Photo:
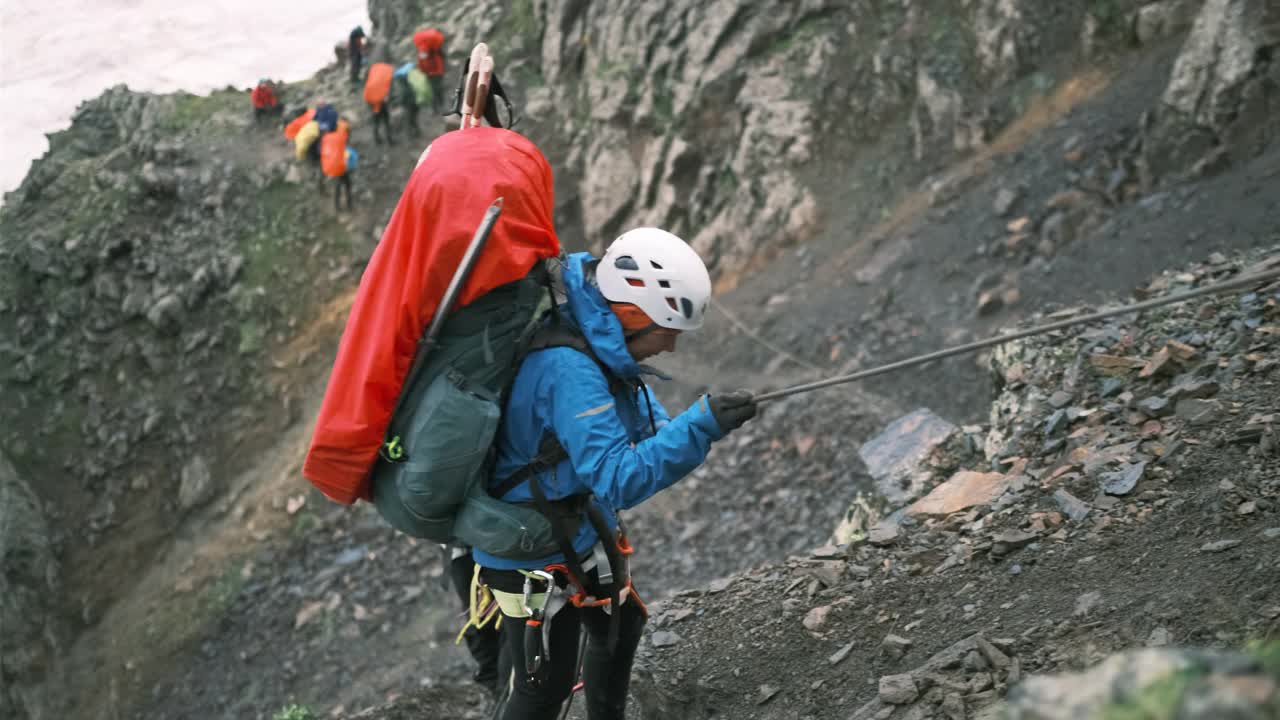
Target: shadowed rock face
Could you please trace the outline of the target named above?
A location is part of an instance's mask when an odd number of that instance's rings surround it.
[[[582,235],[587,247],[599,247],[629,226],[663,226],[691,240],[723,280],[755,268],[781,248],[810,239],[824,228],[831,157],[856,158],[862,148],[895,144],[917,167],[888,173],[887,183],[916,182],[958,156],[984,146],[1021,111],[1028,89],[1054,83],[1054,59],[1090,57],[1128,43],[1148,44],[1192,29],[1165,95],[1150,162],[1158,175],[1190,169],[1229,131],[1252,131],[1273,109],[1278,64],[1268,60],[1280,34],[1275,5],[1264,0],[1162,0],[1158,2],[1054,3],[1041,0],[982,0],[957,4],[916,0],[897,3],[666,1],[468,3],[465,7],[426,0],[371,0],[370,11],[380,34],[400,41],[425,22],[444,29],[455,69],[470,46],[481,39],[492,45],[534,135],[557,156],[562,236]]]
[[[1256,150],[1254,139],[1266,141],[1276,130],[1266,127],[1280,109],[1280,60],[1273,57],[1280,46],[1280,6],[1266,0],[1209,0],[1203,4],[1172,71],[1158,111],[1148,150],[1149,161],[1155,173],[1182,170],[1189,164],[1200,174],[1215,172],[1228,162],[1251,157]]]
[[[960,9],[942,2],[694,2],[687,0],[604,2],[443,3],[372,0],[369,10],[381,35],[400,39],[424,22],[444,29],[455,68],[470,45],[485,39],[500,59],[503,81],[515,88],[540,142],[563,146],[563,162],[557,163],[562,206],[591,246],[602,245],[627,226],[663,225],[690,240],[722,276],[733,276],[788,245],[807,240],[822,228],[823,214],[811,174],[826,156],[897,137],[909,153],[931,165],[984,144],[1014,114],[1007,98],[988,103],[986,94],[1021,80],[1047,57],[1072,49],[1080,33],[1058,31],[1085,24],[1085,11],[1059,3],[1025,0],[981,0]]]
[[[60,632],[53,619],[46,612],[58,587],[58,565],[54,556],[43,511],[38,500],[5,456],[0,453],[0,630],[0,716],[37,719],[57,717],[55,700],[59,695],[57,659]]]

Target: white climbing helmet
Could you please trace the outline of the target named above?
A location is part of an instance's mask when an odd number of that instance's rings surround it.
[[[636,305],[661,327],[680,331],[695,330],[701,327],[711,295],[711,281],[705,265],[696,252],[678,236],[657,228],[644,227],[630,230],[620,236],[608,247],[595,272],[601,294],[609,301]]]

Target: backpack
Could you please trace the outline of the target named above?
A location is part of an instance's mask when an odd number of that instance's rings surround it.
[[[340,177],[346,173],[348,169],[346,151],[346,145],[349,133],[348,124],[340,119],[337,130],[326,134],[321,138],[320,155],[322,172],[329,177]]]
[[[302,473],[329,498],[344,504],[370,499],[391,525],[413,536],[438,542],[460,541],[496,553],[538,557],[555,550],[549,526],[536,510],[494,500],[486,493],[491,445],[498,426],[504,393],[513,378],[522,342],[531,337],[546,297],[542,261],[561,252],[553,227],[552,177],[549,163],[526,137],[499,128],[473,128],[440,136],[422,156],[363,275],[342,338]],[[456,309],[444,319],[428,353],[419,345],[472,240],[486,207],[496,197],[503,198],[502,210],[468,277],[460,278]]]
[[[288,140],[293,141],[304,125],[312,121],[316,113],[316,108],[308,108],[306,111],[300,114],[289,122],[285,127],[284,132],[284,137]]]
[[[440,31],[434,28],[428,28],[414,33],[413,42],[417,50],[417,68],[427,75],[436,76],[445,74],[443,49],[444,37]]]
[[[417,105],[421,107],[425,107],[431,103],[433,99],[433,91],[428,81],[427,77],[421,70],[414,68],[407,73],[407,82],[413,93],[414,99]]]
[[[275,95],[273,84],[268,82],[261,82],[251,90],[251,103],[254,108],[263,109],[274,107],[279,103]]]
[[[389,63],[375,63],[369,68],[364,91],[364,99],[371,107],[375,113],[380,111],[390,92],[394,68]]]
[[[311,120],[301,126],[294,138],[296,160],[301,161],[307,158],[308,152],[321,134],[319,125],[316,121]]]

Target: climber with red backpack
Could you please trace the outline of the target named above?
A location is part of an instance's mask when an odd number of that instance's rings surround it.
[[[647,613],[629,578],[630,543],[616,514],[673,484],[704,461],[710,445],[754,416],[756,404],[748,392],[703,397],[685,412],[671,419],[641,379],[655,372],[639,363],[653,355],[674,350],[679,334],[700,327],[710,296],[710,276],[695,252],[675,235],[648,227],[619,237],[600,261],[583,252],[569,257],[562,276],[567,302],[557,304],[547,262],[561,253],[553,224],[552,175],[544,155],[526,138],[507,129],[473,124],[491,116],[499,85],[488,61],[478,81],[466,83],[462,131],[444,134],[423,152],[362,278],[334,364],[302,473],[325,495],[343,504],[368,499],[391,526],[421,540],[472,548],[476,564],[470,583],[471,626],[502,625],[513,668],[501,686],[512,690],[503,718],[551,718],[569,697],[577,675],[579,635],[584,638],[583,674],[592,719],[622,718],[633,657]]]
[[[416,32],[413,37],[413,42],[417,50],[417,68],[426,75],[431,88],[431,99],[434,113],[438,114],[442,112],[444,93],[444,77],[446,70],[445,56],[443,48],[445,40],[443,33],[435,28],[426,28]]]
[[[276,91],[276,86],[270,79],[262,78],[250,92],[251,104],[253,108],[255,125],[260,125],[264,121],[281,114],[282,110]]]

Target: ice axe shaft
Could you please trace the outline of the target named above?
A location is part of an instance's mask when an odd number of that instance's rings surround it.
[[[849,374],[757,395],[756,402],[766,402],[837,385],[849,383],[946,358],[1077,325],[1085,324],[1120,315],[1139,312],[1204,296],[1216,294],[1265,281],[1280,278],[1280,267],[1253,273],[1188,291],[1107,310],[1088,314],[985,339]],[[1280,258],[1274,258],[1268,262],[1278,262]]]
[[[503,208],[503,197],[498,197],[488,206],[445,291],[421,339],[398,399],[392,418],[398,415],[412,385],[425,361],[431,354],[443,326],[451,314],[463,287],[480,257],[492,230]]]

